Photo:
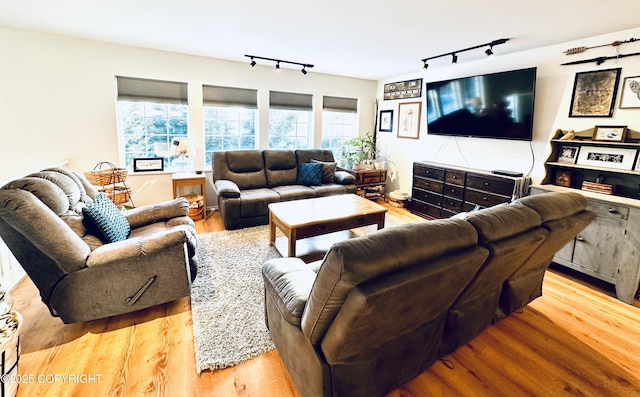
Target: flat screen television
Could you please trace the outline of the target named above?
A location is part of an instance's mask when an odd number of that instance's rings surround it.
[[[533,118],[536,76],[536,67],[524,69],[465,77],[426,83],[427,113],[427,123],[428,133],[438,135],[493,138],[531,141],[533,133]]]

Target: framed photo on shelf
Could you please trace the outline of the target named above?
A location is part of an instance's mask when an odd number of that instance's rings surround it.
[[[569,113],[569,117],[612,117],[621,68],[613,68],[615,69],[600,70],[576,73],[574,83],[570,109]]]
[[[393,120],[393,110],[381,110],[380,112],[379,131],[382,132],[392,132]]]
[[[624,142],[625,136],[627,130],[627,126],[595,126],[593,135],[592,140],[597,141],[623,142]]]
[[[559,186],[570,187],[571,185],[571,171],[567,170],[557,170],[556,173],[555,184]]]
[[[419,139],[420,127],[421,108],[422,102],[406,102],[399,104],[398,130],[397,137],[400,138]]]
[[[622,86],[622,90],[619,108],[623,109],[628,108],[640,108],[640,76],[632,76],[630,77],[625,77]]]
[[[562,147],[558,156],[558,162],[566,164],[575,164],[577,159],[578,147],[574,146],[562,146]]]
[[[141,172],[160,171],[164,171],[164,158],[160,157],[156,157],[152,158],[133,158],[133,168],[134,172]]]
[[[605,147],[585,147],[583,146],[579,153],[577,164],[590,166],[619,169],[624,170],[632,170],[637,151],[636,149],[617,148]]]

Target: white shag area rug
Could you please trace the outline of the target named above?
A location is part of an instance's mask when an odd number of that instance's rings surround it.
[[[197,235],[199,264],[197,277],[192,286],[191,300],[196,368],[198,374],[208,370],[231,367],[273,350],[274,346],[265,324],[264,309],[264,287],[261,271],[262,265],[266,260],[282,256],[269,244],[268,226],[259,226],[239,230],[215,232]],[[387,213],[384,227],[391,227],[404,223]],[[365,234],[375,231],[375,226],[368,226],[360,229]]]

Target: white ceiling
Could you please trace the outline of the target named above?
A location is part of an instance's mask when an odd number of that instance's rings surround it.
[[[315,64],[311,72],[332,74],[376,80],[416,72],[422,65],[420,59],[504,38],[510,39],[507,43],[493,48],[496,55],[512,53],[624,30],[640,27],[640,0],[450,0],[446,1],[406,0],[387,1],[379,0],[229,0],[93,0],[2,0],[0,4],[0,26],[69,36],[249,63],[244,54]],[[459,54],[459,63],[485,56],[481,49]]]

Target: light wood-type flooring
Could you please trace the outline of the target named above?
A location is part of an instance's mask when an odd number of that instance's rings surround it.
[[[395,396],[640,396],[640,304],[628,305],[616,300],[610,287],[552,268],[546,275],[543,295],[524,309],[499,322],[446,358],[452,369],[439,361],[412,381],[388,395]],[[52,396],[231,396],[286,397],[299,396],[276,350],[236,367],[196,375],[189,297],[131,314],[85,323],[65,325],[58,319],[51,317],[31,281],[25,278],[12,293],[16,300],[15,307],[25,317],[21,339],[22,351],[19,366],[22,383],[17,391],[20,397]],[[207,220],[197,222],[198,233],[223,230],[219,214],[215,212]],[[421,220],[405,210],[388,207],[393,214],[407,221]]]

